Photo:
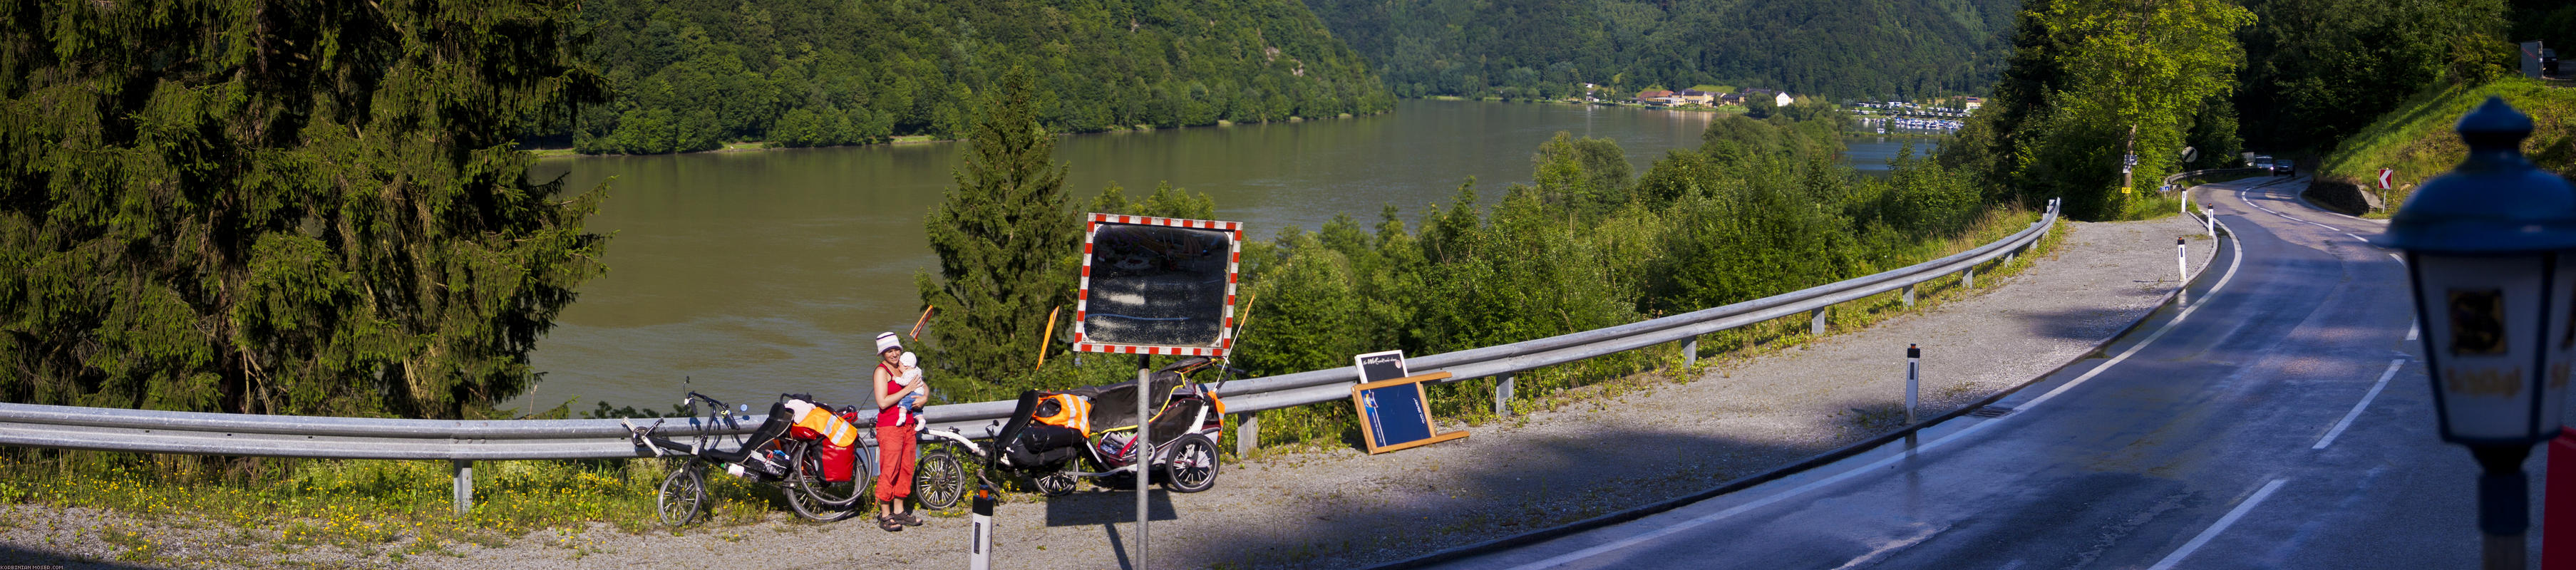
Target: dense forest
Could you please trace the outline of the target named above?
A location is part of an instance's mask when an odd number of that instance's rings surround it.
[[[2009,32],[2022,2],[2015,0],[1725,0],[1701,2],[1626,0],[1305,0],[1332,31],[1369,59],[1398,96],[1497,96],[1509,99],[1566,97],[1588,81],[1628,93],[1652,86],[1679,89],[1704,83],[1771,88],[1838,99],[1980,93],[2003,65]]]
[[[1293,0],[1209,0],[1205,1],[909,0],[858,3],[835,0],[601,0],[584,3],[579,20],[591,42],[585,51],[613,89],[612,101],[556,122],[551,138],[585,153],[653,153],[710,150],[730,141],[769,141],[790,147],[881,142],[898,135],[960,136],[971,122],[979,98],[1014,64],[1038,70],[1035,114],[1054,131],[1069,132],[1265,121],[1383,112],[1393,100],[1360,58]]]
[[[576,1],[487,1],[468,7],[410,3],[319,3],[282,11],[239,0],[103,3],[71,0],[0,5],[0,204],[0,335],[0,402],[235,413],[471,418],[529,387],[536,377],[525,356],[584,280],[606,270],[598,261],[606,237],[582,229],[605,188],[574,189],[525,176],[529,157],[515,146],[537,118],[596,98],[600,79],[584,70],[567,36]]]

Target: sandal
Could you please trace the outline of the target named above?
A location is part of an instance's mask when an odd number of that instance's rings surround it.
[[[924,521],[911,512],[907,512],[895,514],[891,517],[893,521],[899,523],[904,526],[924,526]]]
[[[892,518],[885,516],[876,517],[877,526],[884,531],[894,532],[903,530],[904,526]]]

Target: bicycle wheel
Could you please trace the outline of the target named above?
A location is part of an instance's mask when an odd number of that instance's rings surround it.
[[[703,509],[708,497],[701,464],[696,461],[689,461],[674,469],[660,486],[656,499],[658,516],[665,525],[675,529],[692,522]]]
[[[1072,493],[1075,489],[1075,477],[1068,472],[1060,470],[1039,475],[1032,477],[1031,482],[1042,495],[1050,497],[1061,496]]]
[[[922,506],[931,510],[945,510],[955,506],[965,491],[964,471],[954,452],[948,446],[942,445],[933,448],[922,456],[916,466],[914,499]]]
[[[814,493],[806,491],[810,480],[823,485],[818,479],[808,479],[804,461],[798,460],[787,480],[777,484],[788,504],[797,514],[808,519],[823,522],[837,521],[851,516],[857,511],[845,505],[832,505],[825,502]],[[815,453],[813,445],[799,441],[788,444],[790,457],[805,457]],[[820,478],[819,461],[814,465],[818,468],[810,473]]]
[[[1171,449],[1160,466],[1162,484],[1167,490],[1178,493],[1195,493],[1211,489],[1220,470],[1216,445],[1203,434],[1191,433],[1182,436],[1169,444]]]
[[[837,482],[825,480],[825,461],[821,445],[807,444],[801,447],[794,464],[797,491],[807,495],[812,500],[827,507],[847,507],[858,502],[867,492],[871,473],[864,472],[855,457],[855,449],[851,458],[847,459],[851,464],[849,480]]]

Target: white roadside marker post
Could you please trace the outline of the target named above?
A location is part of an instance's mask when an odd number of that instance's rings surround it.
[[[2187,303],[2187,286],[2188,274],[2185,238],[2176,237],[2177,249],[2177,266],[2178,270],[2177,293],[2177,302]]]
[[[1911,425],[1918,421],[1917,410],[1919,387],[1919,368],[1920,350],[1918,345],[1910,343],[1906,351],[1906,424]]]

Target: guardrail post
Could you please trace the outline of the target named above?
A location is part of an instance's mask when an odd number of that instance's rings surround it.
[[[1903,287],[1901,298],[1904,305],[1911,308],[1915,303],[1916,285],[1909,284]]]
[[[1811,312],[1811,336],[1821,336],[1825,334],[1827,329],[1827,316],[1830,306],[1817,308]]]
[[[1494,393],[1494,414],[1498,417],[1510,415],[1509,403],[1514,392],[1515,374],[1506,374],[1500,376],[1495,386]]]
[[[1697,353],[1700,336],[1693,336],[1685,342],[1682,348],[1685,359],[1685,367],[1695,366],[1697,357]]]
[[[1259,426],[1257,412],[1247,412],[1239,414],[1240,418],[1236,436],[1238,458],[1248,456],[1258,448]]]
[[[473,461],[469,460],[451,460],[454,471],[454,495],[453,500],[457,515],[464,515],[471,509],[473,493],[473,473],[472,469]]]
[[[1962,275],[1961,280],[1962,284],[1962,288],[1973,288],[1975,285],[1974,279],[1976,270],[1974,266],[1970,267],[1962,271]]]

